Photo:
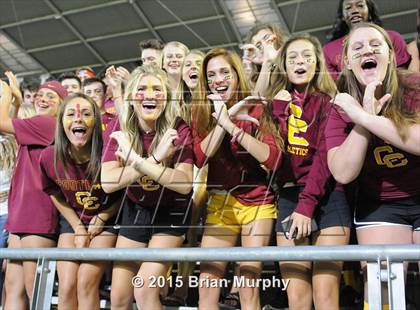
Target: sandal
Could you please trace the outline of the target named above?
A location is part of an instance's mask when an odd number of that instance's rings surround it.
[[[163,305],[173,307],[177,307],[186,306],[186,302],[184,298],[176,295],[169,295],[164,298],[162,302]]]
[[[224,305],[228,307],[236,309],[240,309],[241,307],[239,295],[238,291],[234,293],[230,293],[225,296],[223,300],[223,305]]]

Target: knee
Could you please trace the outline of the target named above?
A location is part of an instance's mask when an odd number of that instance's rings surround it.
[[[338,295],[338,291],[332,288],[327,285],[323,286],[314,286],[313,291],[313,296],[314,302],[317,306],[317,308],[324,309],[333,309],[337,307],[338,307]]]
[[[74,296],[75,292],[76,294],[77,286],[76,279],[72,278],[73,279],[59,279],[59,284],[58,288],[59,292],[59,297],[64,298],[68,298]]]
[[[119,288],[112,287],[110,296],[111,304],[111,308],[120,309],[124,309],[129,308],[130,304],[132,304],[133,300],[133,292],[129,291]]]
[[[101,279],[100,277],[96,277],[85,273],[83,274],[79,273],[78,275],[77,284],[77,292],[79,296],[85,296],[90,295],[96,291],[98,291],[99,284]]]
[[[134,289],[134,295],[137,305],[139,305],[141,309],[146,308],[150,308],[150,306],[148,305],[159,303],[159,289],[151,289],[145,286],[142,286],[144,287]]]

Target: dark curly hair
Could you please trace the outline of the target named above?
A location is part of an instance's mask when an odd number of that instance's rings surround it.
[[[328,36],[330,42],[342,37],[348,34],[350,29],[344,19],[343,12],[343,6],[344,0],[340,0],[339,5],[337,10],[335,22],[332,30]],[[368,8],[368,22],[373,23],[382,27],[382,20],[380,19],[378,9],[376,5],[373,0],[365,0],[366,4]]]

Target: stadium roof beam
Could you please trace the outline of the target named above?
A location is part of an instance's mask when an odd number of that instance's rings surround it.
[[[134,0],[129,0],[129,2],[134,9],[134,10],[141,20],[147,27],[151,33],[152,33],[155,38],[163,42],[163,40],[159,34],[158,34],[149,20],[141,9],[138,5]]]
[[[88,43],[84,37],[76,28],[66,17],[61,15],[61,11],[49,0],[44,0],[44,1],[54,12],[56,15],[61,16],[60,18],[67,27],[72,31],[75,36],[79,38],[79,39],[86,47],[99,61],[105,65],[106,64],[106,60],[97,52],[95,48],[94,48]]]

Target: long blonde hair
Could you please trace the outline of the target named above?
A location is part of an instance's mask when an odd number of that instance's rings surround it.
[[[2,171],[7,174],[6,175],[10,176],[15,166],[16,159],[18,146],[17,145],[16,141],[13,135],[6,135],[0,134],[0,171]]]
[[[316,63],[315,75],[314,76],[308,85],[308,93],[318,92],[326,94],[332,97],[336,94],[336,87],[327,69],[321,44],[317,38],[307,34],[299,34],[291,37],[285,42],[279,56],[276,61],[277,65],[271,76],[271,82],[272,86],[269,92],[269,98],[273,99],[279,91],[284,89],[289,91],[293,91],[293,86],[287,75],[286,66],[286,58],[287,50],[291,43],[300,40],[307,41],[313,45],[317,60]]]
[[[251,94],[248,82],[239,56],[234,52],[220,48],[216,48],[209,51],[204,57],[201,70],[199,76],[199,81],[195,92],[193,94],[193,104],[191,108],[193,129],[197,135],[203,138],[216,126],[216,122],[211,114],[214,112],[213,104],[208,99],[207,94],[210,93],[206,71],[209,61],[213,58],[221,56],[229,63],[232,69],[236,74],[238,78],[238,82],[237,89],[234,93],[232,98],[226,103],[228,108]],[[256,138],[261,140],[265,134],[269,134],[273,135],[277,146],[283,150],[284,142],[271,116],[270,110],[270,106],[264,106],[264,110],[261,117],[259,130]]]
[[[381,33],[389,49],[390,61],[388,65],[385,77],[382,83],[382,90],[381,97],[388,93],[391,94],[391,98],[384,106],[380,114],[390,119],[395,125],[402,140],[405,141],[407,137],[407,126],[420,123],[420,115],[419,111],[412,111],[405,105],[404,98],[405,91],[414,90],[420,92],[420,85],[410,85],[407,78],[408,74],[403,72],[398,73],[396,65],[396,60],[393,45],[386,31],[378,25],[370,23],[361,23],[356,25],[351,31],[348,37],[345,39],[343,49],[343,68],[342,73],[337,83],[338,88],[340,92],[347,92],[361,103],[363,100],[363,90],[352,70],[348,69],[344,62],[348,58],[347,53],[349,46],[349,39],[356,29],[363,28],[371,28],[375,29]]]
[[[166,72],[154,65],[150,64],[141,66],[134,70],[131,74],[129,80],[125,89],[124,102],[125,107],[122,112],[121,123],[121,130],[127,134],[129,139],[132,144],[134,150],[141,155],[144,153],[142,140],[142,134],[138,118],[134,110],[135,100],[132,95],[141,79],[146,76],[152,76],[157,78],[162,84],[166,98],[166,103],[164,109],[156,121],[156,133],[149,150],[145,150],[151,154],[156,147],[164,134],[168,129],[173,127],[177,116],[180,116],[179,102],[171,100],[171,92],[167,77]]]

